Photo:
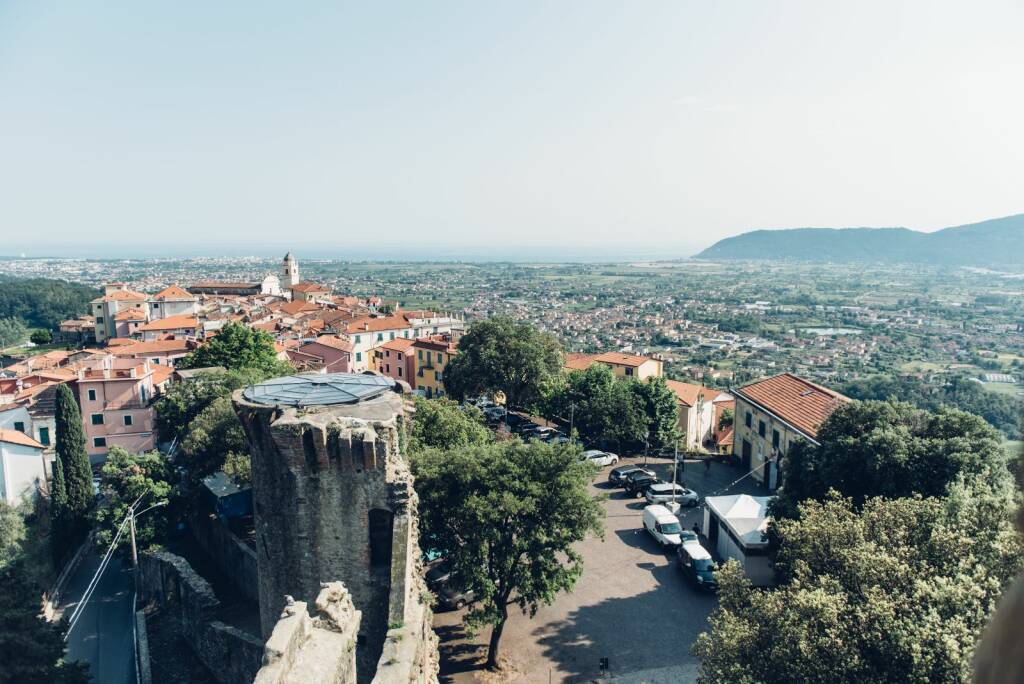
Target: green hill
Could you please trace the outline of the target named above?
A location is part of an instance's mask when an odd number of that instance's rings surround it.
[[[1024,213],[974,224],[946,228],[932,233],[917,232],[904,228],[808,228],[757,230],[721,240],[696,256],[701,259],[758,259],[843,262],[860,261],[1011,268],[1024,268]]]

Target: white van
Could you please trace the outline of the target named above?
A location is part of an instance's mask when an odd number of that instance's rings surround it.
[[[643,514],[643,526],[661,546],[679,546],[681,542],[681,534],[682,530],[678,518],[664,506],[658,504],[645,507]]]

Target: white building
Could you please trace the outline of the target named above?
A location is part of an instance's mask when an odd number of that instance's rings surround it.
[[[283,259],[283,276],[279,281],[287,289],[298,284],[300,281],[298,264],[296,259],[288,252]]]
[[[723,561],[734,559],[738,561],[754,586],[767,586],[774,583],[774,574],[768,554],[768,541],[766,535],[769,519],[767,509],[772,497],[760,497],[741,494],[705,498],[703,530],[709,546]]]
[[[198,311],[198,298],[177,285],[172,285],[160,291],[149,299],[149,317],[150,321],[177,316],[195,316]]]
[[[48,468],[43,445],[30,437],[16,430],[0,429],[0,497],[9,505],[17,505],[27,495],[33,495],[40,487],[45,485]]]

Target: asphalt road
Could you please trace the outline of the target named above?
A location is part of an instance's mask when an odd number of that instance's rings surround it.
[[[134,649],[132,600],[133,582],[130,564],[115,557],[110,562],[89,601],[70,634],[67,643],[67,660],[87,661],[94,682],[105,684],[136,684]],[[99,554],[93,553],[83,559],[77,570],[68,581],[61,607],[64,615],[70,618],[101,561]]]

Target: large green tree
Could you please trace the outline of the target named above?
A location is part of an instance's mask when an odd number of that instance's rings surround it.
[[[195,368],[222,367],[230,370],[241,369],[256,369],[268,375],[281,375],[292,371],[290,365],[278,359],[273,338],[269,333],[234,322],[228,322],[216,332],[215,336],[190,353],[178,362],[178,367],[185,369]]]
[[[193,420],[216,399],[230,396],[234,390],[259,382],[267,377],[263,371],[256,369],[240,369],[229,371],[214,371],[199,374],[195,377],[179,382],[172,383],[154,405],[157,430],[161,440],[169,442],[175,438],[180,442],[186,438]]]
[[[819,446],[802,443],[794,445],[784,459],[782,486],[773,510],[776,515],[792,516],[799,502],[808,499],[822,500],[831,488],[860,505],[871,496],[902,497],[917,494],[924,496],[943,496],[949,484],[962,474],[973,475],[992,469],[994,473],[1004,467],[1005,455],[1000,434],[979,417],[952,409],[941,409],[934,414],[900,402],[867,401],[844,404],[828,418],[818,431]]]
[[[77,317],[89,312],[89,302],[101,293],[97,290],[82,284],[53,279],[39,278],[19,278],[0,276],[0,318],[20,318],[31,326],[49,329],[55,329],[61,320]]]
[[[527,322],[518,322],[508,317],[501,316],[476,322],[459,341],[459,353],[451,360],[444,374],[444,384],[448,394],[460,400],[473,395],[503,392],[509,405],[515,407],[530,407],[540,399],[542,386],[551,377],[561,372],[562,350],[556,338],[548,333],[542,333]]]
[[[0,633],[0,684],[41,684],[45,683],[64,684],[84,684],[90,680],[85,664],[64,662],[64,644],[61,625],[46,621],[40,614],[40,596],[42,589],[33,583],[20,560],[16,560],[0,568]]]
[[[29,336],[28,328],[24,325],[22,321],[16,318],[0,318],[0,350],[8,347],[17,345],[25,341]]]
[[[492,625],[488,654],[488,667],[497,667],[501,636],[512,604],[532,616],[541,604],[551,604],[560,591],[571,591],[583,570],[582,558],[573,546],[589,534],[603,534],[603,509],[586,485],[593,476],[592,466],[580,461],[578,449],[514,440],[490,444],[456,448],[451,450],[425,449],[412,460],[421,513],[421,543],[424,549],[439,550],[451,565],[455,584],[474,591],[478,601],[465,617],[469,629]]]
[[[679,417],[679,405],[675,394],[668,386],[664,378],[652,377],[643,382],[635,382],[632,386],[633,391],[638,395],[646,424],[646,436],[648,444],[651,448],[666,448],[675,446],[681,437],[678,425]]]
[[[57,386],[55,402],[55,422],[56,432],[53,503],[51,510],[53,521],[52,527],[56,556],[60,556],[85,533],[88,515],[94,500],[91,469],[85,445],[85,438],[80,411],[70,387],[66,384]]]
[[[416,398],[415,403],[415,414],[412,424],[410,444],[411,450],[416,451],[430,447],[444,449],[450,449],[489,442],[492,438],[492,432],[485,426],[482,411],[472,406],[462,406],[450,399],[434,399]]]
[[[192,484],[222,468],[229,453],[248,454],[248,445],[243,428],[235,412],[230,397],[216,398],[191,421],[180,448]]]
[[[1013,527],[1016,492],[1006,477],[994,486],[982,478],[959,479],[947,498],[868,499],[859,510],[851,500],[832,495],[823,502],[809,500],[800,505],[798,518],[778,521],[780,587],[770,591],[751,589],[741,569],[733,560],[718,572],[720,604],[710,618],[711,629],[699,637],[693,650],[702,660],[699,680],[705,684],[819,682],[849,683],[872,682],[970,682],[972,653],[1002,591],[1021,568],[1023,549]]]
[[[104,495],[103,505],[95,512],[98,548],[106,549],[113,540],[132,503],[142,497],[138,510],[143,510],[159,502],[168,500],[172,490],[172,472],[162,454],[157,451],[135,455],[129,453],[119,446],[110,447],[102,471],[101,490]],[[143,549],[160,540],[167,526],[166,508],[157,508],[138,518],[136,526],[136,537],[139,548]],[[124,535],[119,545],[124,546],[129,542],[128,536]]]
[[[4,502],[0,501],[0,570],[18,558],[21,552],[21,545],[26,536],[26,526],[24,516],[15,508]]]

